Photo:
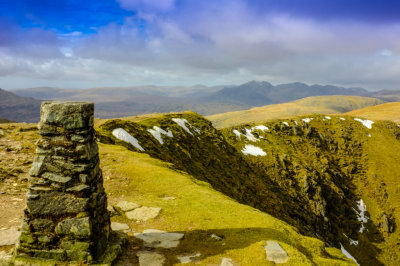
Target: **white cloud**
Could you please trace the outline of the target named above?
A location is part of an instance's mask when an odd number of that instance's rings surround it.
[[[244,82],[252,79],[267,80],[275,83],[297,81],[312,83],[329,83],[347,86],[362,86],[379,89],[384,88],[396,88],[400,81],[400,38],[397,34],[400,30],[400,24],[370,24],[354,21],[341,22],[332,20],[323,22],[274,13],[256,13],[245,1],[237,0],[193,1],[189,4],[167,0],[118,0],[122,7],[137,12],[135,16],[126,19],[122,25],[110,24],[97,29],[98,33],[88,36],[73,32],[68,36],[59,36],[64,41],[59,41],[53,34],[43,31],[26,34],[7,33],[8,44],[0,38],[0,76],[6,77],[10,75],[51,80],[66,80],[70,79],[95,82],[100,85],[106,82],[113,82],[117,85],[155,84],[228,84]],[[68,42],[68,37],[73,41]]]

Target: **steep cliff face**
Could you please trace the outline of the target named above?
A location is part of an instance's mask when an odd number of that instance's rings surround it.
[[[377,265],[382,264],[395,265],[400,262],[398,251],[399,239],[396,223],[400,218],[397,210],[400,206],[398,175],[400,171],[400,128],[395,123],[387,122],[374,123],[364,120],[356,120],[351,117],[334,117],[316,116],[287,120],[273,121],[256,125],[252,124],[217,131],[209,121],[193,113],[164,115],[134,123],[126,120],[110,120],[97,127],[97,134],[101,142],[123,145],[131,150],[145,152],[154,157],[173,163],[173,167],[187,172],[196,178],[210,183],[213,187],[240,202],[254,207],[271,214],[295,226],[304,234],[322,239],[329,245],[339,248],[343,245],[362,264]]]

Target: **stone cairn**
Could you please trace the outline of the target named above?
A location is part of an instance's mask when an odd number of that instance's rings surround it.
[[[43,102],[41,108],[41,117],[39,127],[41,138],[37,143],[36,155],[30,173],[30,186],[26,196],[27,203],[21,228],[21,235],[15,250],[15,261],[37,260],[42,261],[76,261],[89,264],[93,263],[104,262],[110,250],[110,220],[107,208],[107,197],[104,191],[102,174],[99,164],[98,146],[95,141],[93,125],[94,115],[94,104],[85,102]],[[115,253],[115,245],[112,249]],[[116,258],[115,254],[110,257]]]

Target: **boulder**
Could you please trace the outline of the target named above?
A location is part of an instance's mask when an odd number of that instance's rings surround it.
[[[264,248],[266,252],[266,254],[267,260],[272,261],[276,263],[286,263],[289,259],[289,257],[286,251],[280,246],[278,242],[274,241],[267,241],[266,240],[267,244]]]

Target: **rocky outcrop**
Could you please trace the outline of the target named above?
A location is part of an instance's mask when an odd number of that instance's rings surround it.
[[[107,197],[103,187],[102,173],[99,167],[98,148],[94,138],[93,121],[94,103],[78,103],[44,102],[41,108],[41,118],[39,128],[40,139],[38,140],[36,154],[30,173],[29,188],[26,195],[27,205],[23,222],[21,235],[16,248],[16,261],[30,259],[43,259],[59,261],[74,261],[89,263],[101,261],[101,257],[116,257],[106,255],[110,237],[110,220],[107,208]]]

